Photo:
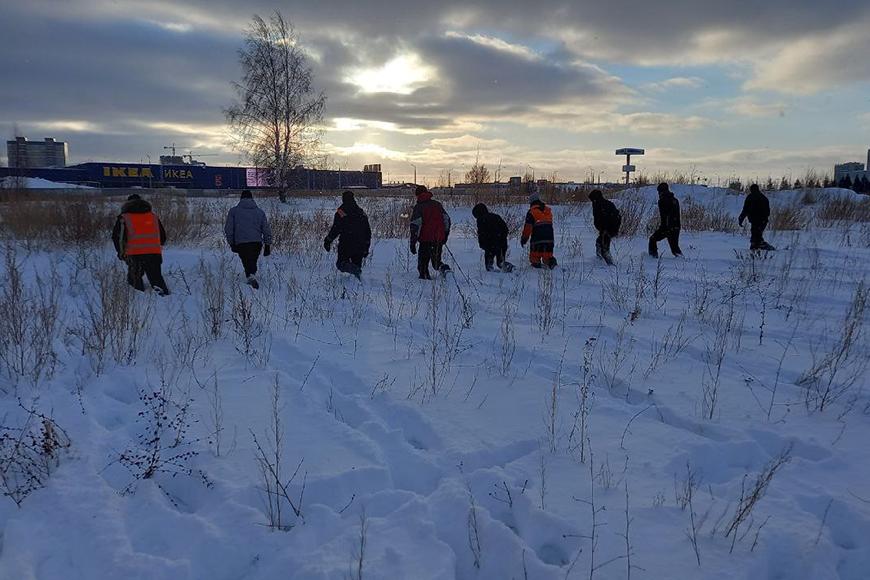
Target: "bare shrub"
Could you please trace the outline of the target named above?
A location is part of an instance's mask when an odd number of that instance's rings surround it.
[[[152,479],[161,474],[174,477],[180,474],[190,476],[195,473],[190,461],[200,453],[195,448],[201,439],[190,438],[189,434],[192,424],[199,421],[192,418],[190,408],[193,401],[189,398],[179,401],[173,399],[171,385],[164,382],[154,391],[139,389],[139,399],[143,408],[139,413],[138,423],[142,425],[142,430],[137,436],[135,442],[119,455],[118,462],[129,470],[134,479],[125,489],[126,494],[134,492],[138,481]],[[200,473],[203,481],[208,482],[204,475]]]
[[[711,231],[731,233],[738,231],[738,227],[732,215],[725,208],[723,203],[701,204],[689,197],[681,205],[681,228],[686,231]]]
[[[769,229],[775,231],[793,231],[806,229],[809,222],[809,217],[805,210],[800,204],[794,203],[790,204],[772,204],[769,222]]]
[[[280,384],[276,373],[271,395],[269,421],[266,432],[266,446],[261,445],[255,433],[251,432],[256,451],[256,460],[260,470],[262,486],[261,491],[265,498],[268,526],[273,530],[287,531],[293,528],[297,523],[288,523],[285,518],[285,507],[289,506],[298,522],[305,522],[302,509],[307,473],[303,475],[303,481],[299,498],[295,500],[291,497],[290,486],[298,475],[305,458],[301,459],[293,473],[285,480],[283,459],[284,433],[281,418]]]
[[[61,451],[70,447],[71,443],[67,434],[53,419],[33,409],[29,409],[18,403],[27,414],[19,427],[0,425],[0,485],[2,485],[3,495],[13,500],[19,508],[26,497],[32,492],[44,487],[51,474],[58,465]]]
[[[870,197],[861,199],[860,201],[850,196],[834,196],[822,203],[816,213],[816,217],[820,220],[823,225],[829,226],[844,222],[870,222]]]
[[[71,328],[71,333],[81,342],[83,354],[88,355],[93,371],[99,375],[104,370],[107,354],[118,364],[131,364],[135,359],[141,347],[140,343],[150,325],[152,302],[136,300],[135,292],[124,280],[124,274],[109,262],[96,268],[93,273],[93,288],[80,310],[78,323]]]
[[[812,350],[813,364],[798,379],[797,384],[805,388],[805,403],[808,409],[814,411],[823,411],[830,405],[846,395],[864,374],[868,364],[864,343],[865,317],[870,291],[862,280],[856,288],[843,320],[842,329],[831,348],[820,355],[816,349]]]
[[[727,522],[724,533],[725,538],[731,537],[731,549],[732,553],[738,538],[738,531],[745,523],[751,528],[753,523],[752,516],[754,510],[759,501],[763,498],[774,477],[782,467],[790,461],[792,448],[788,446],[769,462],[756,477],[755,481],[747,488],[746,485],[747,479],[745,475],[742,481],[740,497],[733,513]],[[748,528],[741,537],[745,537],[749,530]]]
[[[14,383],[21,379],[27,379],[35,386],[43,378],[50,379],[54,374],[58,359],[55,344],[62,322],[62,312],[60,301],[62,287],[59,274],[54,267],[46,277],[36,273],[34,284],[30,286],[25,285],[23,273],[14,248],[11,244],[6,249],[4,262],[5,272],[0,289],[0,361],[5,372]]]
[[[620,235],[627,236],[634,236],[643,233],[646,224],[649,219],[653,209],[652,205],[646,198],[635,191],[624,193],[619,198],[619,209],[622,217],[622,221],[620,229]]]

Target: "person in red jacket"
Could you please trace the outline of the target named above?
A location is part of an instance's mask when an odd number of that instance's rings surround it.
[[[144,291],[143,274],[147,276],[150,285],[160,296],[171,294],[161,273],[162,257],[162,247],[166,241],[166,234],[162,224],[153,211],[151,205],[137,194],[131,194],[123,205],[112,232],[112,239],[118,258],[126,263],[128,267],[127,281],[135,290]]]
[[[532,266],[536,268],[546,267],[552,269],[556,267],[557,261],[553,254],[554,246],[554,235],[552,211],[540,198],[537,193],[532,193],[529,197],[530,208],[527,213],[521,239],[522,247],[530,241],[529,259]]]
[[[427,265],[431,262],[436,271],[444,273],[450,271],[449,265],[443,263],[442,256],[443,247],[449,236],[451,224],[450,218],[440,202],[432,199],[432,194],[423,184],[416,187],[416,196],[417,202],[413,210],[410,225],[410,253],[418,255],[418,270],[420,279],[432,279]],[[417,247],[419,242],[419,253]]]

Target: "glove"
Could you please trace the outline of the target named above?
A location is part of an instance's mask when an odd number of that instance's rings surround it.
[[[271,252],[271,245],[269,244],[264,244],[263,256],[266,257],[270,256]]]
[[[410,245],[410,253],[416,255],[417,253],[417,247],[416,243],[412,242]]]
[[[331,248],[331,240],[330,242],[329,238],[325,238],[323,244],[325,251],[329,252]]]

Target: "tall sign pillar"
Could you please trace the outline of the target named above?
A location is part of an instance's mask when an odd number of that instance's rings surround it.
[[[625,174],[625,183],[627,187],[630,182],[630,174],[636,170],[635,166],[631,164],[631,155],[645,155],[645,149],[631,148],[623,148],[616,150],[615,154],[619,156],[624,154],[626,157],[626,162],[622,169]]]

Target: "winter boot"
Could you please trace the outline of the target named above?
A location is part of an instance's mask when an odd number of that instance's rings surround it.
[[[611,266],[615,265],[615,263],[610,253],[611,252],[603,252],[601,256],[601,257],[605,262],[606,264]]]
[[[169,295],[170,293],[168,289],[164,289],[158,286],[152,286],[153,291],[157,294],[162,297]]]
[[[254,275],[247,276],[246,283],[255,289],[259,289],[259,284],[257,280]]]
[[[551,270],[556,268],[558,264],[558,263],[555,257],[550,257],[547,261],[546,266]]]
[[[513,264],[509,262],[506,261],[502,263],[501,270],[504,273],[511,273],[514,269],[515,268]]]
[[[449,265],[442,263],[438,268],[440,273],[444,274],[448,273],[452,271]]]

